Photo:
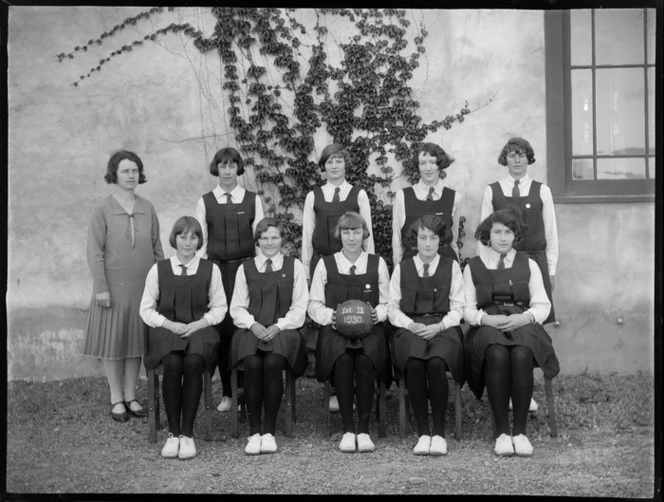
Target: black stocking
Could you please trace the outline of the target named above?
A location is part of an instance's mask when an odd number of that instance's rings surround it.
[[[182,397],[182,423],[181,434],[187,437],[193,437],[193,427],[199,404],[203,386],[202,377],[205,361],[201,355],[195,354],[189,354],[184,357],[183,372]]]
[[[510,389],[513,406],[513,435],[526,434],[527,415],[533,391],[533,356],[532,352],[528,347],[522,346],[514,346],[510,352]]]
[[[504,433],[510,435],[509,423],[508,409],[510,394],[510,359],[508,347],[496,344],[492,344],[485,350],[485,377],[487,393],[495,420],[496,424],[496,434],[499,436]]]

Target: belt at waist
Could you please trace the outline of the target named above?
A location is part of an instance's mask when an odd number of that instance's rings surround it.
[[[242,262],[252,258],[252,256],[248,256],[246,257],[229,260],[222,260],[211,258],[209,259],[212,261],[217,264],[220,264],[225,263],[223,264]]]

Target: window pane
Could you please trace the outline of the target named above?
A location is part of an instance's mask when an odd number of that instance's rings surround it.
[[[572,100],[571,106],[572,118],[572,155],[593,155],[593,128],[592,123],[593,113],[592,102],[593,104],[592,91],[592,75],[591,70],[572,70],[571,76]]]
[[[597,159],[597,175],[598,179],[641,179],[645,178],[645,158],[615,158],[613,159]]]
[[[600,65],[611,64],[644,64],[644,11],[640,9],[596,9],[595,14],[596,44],[596,64]]]
[[[644,108],[645,104],[644,87],[644,71],[639,68],[623,68],[619,69],[598,69],[596,73],[596,87],[597,153],[608,155],[632,154],[645,153],[645,123]]]
[[[654,155],[655,153],[655,128],[656,130],[655,119],[656,112],[655,105],[655,68],[649,68],[647,73],[648,75],[648,140],[648,153]]]
[[[648,157],[649,167],[649,178],[654,179],[656,178],[656,161],[654,157]]]
[[[572,166],[572,171],[573,179],[576,180],[590,179],[590,180],[594,179],[593,164],[593,159],[573,159]]]
[[[571,65],[592,65],[592,46],[591,41],[592,37],[591,22],[591,11],[588,9],[581,9],[570,11],[570,38],[571,60]]]
[[[655,48],[656,26],[656,13],[655,9],[647,9],[647,64],[655,64]]]

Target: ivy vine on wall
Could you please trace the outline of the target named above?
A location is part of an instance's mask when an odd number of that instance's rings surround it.
[[[377,197],[376,186],[384,187],[389,199],[395,195],[390,186],[396,177],[389,158],[402,165],[401,174],[412,184],[418,180],[417,164],[413,161],[413,152],[429,134],[461,122],[470,111],[466,102],[455,114],[425,124],[418,113],[420,104],[414,97],[410,82],[422,56],[426,56],[424,42],[428,33],[423,25],[412,29],[404,9],[355,9],[327,8],[315,10],[315,26],[308,28],[296,19],[296,9],[214,7],[209,9],[216,20],[212,34],[205,34],[188,23],[171,23],[113,51],[72,84],[78,86],[120,55],[169,34],[179,34],[190,38],[200,53],[217,52],[223,73],[219,91],[228,117],[228,128],[234,131],[237,147],[254,170],[267,211],[282,221],[289,239],[287,253],[298,254],[301,242],[301,223],[295,219],[292,209],[303,206],[306,193],[323,182],[314,153],[314,135],[325,130],[333,141],[347,146],[353,160],[346,170],[347,180],[367,191],[371,204],[376,252],[385,258],[391,268],[392,204]],[[146,21],[174,8],[155,7],[129,18],[69,53],[56,56],[60,62],[73,59],[95,45],[100,45],[128,26]],[[337,43],[328,32],[328,26],[342,18],[353,31],[346,41]],[[330,61],[330,38],[342,55],[337,65]],[[462,246],[464,217],[458,228],[458,244]],[[267,196],[264,188],[276,186],[275,197]],[[367,173],[373,160],[379,174]]]

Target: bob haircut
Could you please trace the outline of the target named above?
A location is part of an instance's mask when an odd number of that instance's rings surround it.
[[[418,161],[420,153],[426,153],[436,158],[436,163],[439,170],[447,169],[456,159],[444,151],[442,147],[430,142],[427,142],[420,145],[415,152],[415,165],[418,166]]]
[[[515,237],[512,248],[519,250],[526,230],[526,226],[522,221],[521,213],[513,207],[509,207],[495,212],[489,215],[478,227],[475,233],[475,238],[481,242],[486,247],[490,247],[490,235],[494,223],[501,223],[514,232]]]
[[[117,184],[117,172],[119,165],[122,160],[129,160],[133,162],[137,165],[139,172],[139,177],[138,184],[146,183],[147,180],[144,174],[144,167],[142,162],[138,155],[133,152],[125,150],[119,150],[112,154],[107,165],[107,171],[104,177],[107,184]]]
[[[274,227],[278,229],[281,240],[285,239],[285,231],[283,227],[279,221],[275,218],[271,217],[265,217],[257,223],[256,228],[254,234],[254,239],[257,244],[263,233],[269,229],[270,227]]]
[[[226,161],[235,162],[237,165],[237,175],[242,175],[244,172],[244,163],[238,151],[230,146],[217,151],[210,164],[209,169],[210,173],[215,176],[219,176],[218,164]]]
[[[420,229],[429,229],[440,238],[440,244],[451,244],[453,236],[451,231],[440,217],[433,215],[424,215],[415,220],[411,225],[408,232],[409,242],[412,247],[416,247],[418,235]]]
[[[330,157],[334,155],[343,157],[345,163],[345,167],[348,168],[351,162],[350,153],[346,149],[346,148],[339,144],[334,143],[325,147],[322,152],[318,164],[321,171],[325,172],[325,164]]]
[[[533,149],[528,141],[519,137],[510,138],[501,151],[498,158],[498,163],[504,166],[507,166],[506,154],[513,152],[520,153],[525,153],[529,165],[535,163],[535,155]]]
[[[356,212],[348,211],[341,216],[335,228],[334,233],[335,237],[340,238],[342,230],[362,228],[363,232],[362,240],[367,239],[370,235],[366,222],[362,216]]]
[[[169,242],[172,248],[177,249],[176,242],[176,236],[192,231],[198,238],[197,250],[201,249],[203,245],[203,235],[201,227],[197,219],[190,216],[182,216],[175,222],[169,237]]]

